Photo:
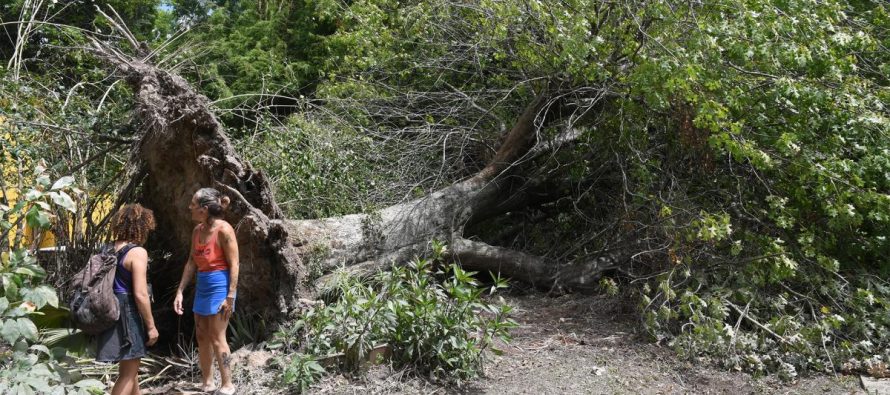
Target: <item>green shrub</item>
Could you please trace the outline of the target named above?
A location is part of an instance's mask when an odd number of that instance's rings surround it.
[[[324,375],[325,370],[312,356],[299,353],[294,353],[278,359],[277,362],[281,369],[281,383],[300,394],[305,391],[315,382]]]
[[[0,262],[0,394],[54,393],[102,393],[105,385],[97,380],[86,379],[73,367],[74,359],[69,356],[66,349],[59,347],[49,348],[46,343],[48,336],[41,336],[41,331],[35,323],[35,318],[44,314],[42,310],[46,307],[58,310],[59,302],[55,289],[42,283],[47,274],[28,250],[18,247],[7,247]],[[22,199],[11,208],[0,204],[0,239],[6,239],[9,231],[23,220],[37,232],[48,228],[56,207],[74,212],[74,202],[65,191],[71,191],[72,177],[64,177],[52,184],[44,167],[38,166],[34,176],[36,185],[23,195]]]
[[[227,329],[227,335],[232,349],[237,349],[247,345],[256,344],[260,343],[268,336],[267,327],[268,318],[267,314],[257,313],[242,313],[244,314],[235,315],[231,318],[229,327]]]
[[[322,356],[343,353],[343,367],[350,371],[357,371],[373,348],[385,344],[391,348],[393,365],[399,368],[405,367],[417,373],[456,383],[479,376],[482,372],[485,350],[499,351],[493,347],[494,339],[509,340],[509,331],[516,323],[507,317],[512,308],[504,303],[490,303],[483,299],[484,289],[480,287],[472,272],[465,271],[455,264],[445,265],[440,258],[445,246],[437,245],[436,254],[432,259],[418,259],[405,266],[393,266],[389,271],[380,273],[370,281],[363,282],[354,277],[343,277],[339,284],[340,297],[334,304],[311,309],[297,322],[280,330],[274,338],[290,350],[299,348],[312,355]],[[506,281],[496,277],[490,292],[506,286]]]
[[[274,186],[279,205],[291,218],[315,218],[363,211],[369,202],[368,194],[374,183],[373,164],[359,154],[377,150],[370,139],[352,130],[340,130],[323,122],[307,116],[292,116],[285,127],[266,126],[266,131],[236,141],[240,152],[245,152],[247,160],[265,172]]]

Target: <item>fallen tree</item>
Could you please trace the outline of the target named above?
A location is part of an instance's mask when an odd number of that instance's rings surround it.
[[[328,286],[331,272],[341,268],[356,274],[373,272],[424,254],[433,239],[450,244],[450,256],[468,269],[488,271],[545,288],[590,289],[603,271],[616,268],[623,257],[616,253],[604,256],[566,268],[541,257],[464,238],[464,228],[536,201],[555,198],[534,187],[535,182],[515,181],[511,175],[523,171],[517,164],[533,155],[560,148],[561,144],[536,145],[536,137],[544,125],[559,118],[558,91],[544,83],[504,136],[493,159],[475,175],[423,197],[372,212],[318,219],[288,220],[276,204],[271,187],[262,172],[240,158],[208,101],[182,78],[151,63],[147,51],[131,56],[100,40],[93,39],[93,50],[110,64],[134,92],[137,116],[143,128],[131,158],[132,172],[131,183],[144,183],[138,198],[154,210],[162,233],[154,239],[159,249],[173,252],[171,264],[155,269],[160,282],[171,285],[181,271],[193,227],[187,206],[192,194],[200,187],[213,186],[229,196],[233,202],[224,218],[236,228],[242,261],[239,299],[251,312],[274,308],[283,312],[295,307],[298,299],[312,296],[315,289]],[[310,260],[326,274],[317,279],[310,279],[306,270]],[[142,48],[121,24],[118,31],[129,37],[133,48]]]
[[[449,243],[451,257],[470,268],[494,271],[545,288],[587,289],[605,269],[625,272],[631,281],[600,281],[607,290],[619,285],[639,304],[647,332],[694,356],[713,356],[729,367],[758,371],[831,370],[839,360],[886,361],[888,288],[886,281],[890,202],[887,183],[888,166],[887,57],[886,5],[878,2],[757,2],[553,3],[518,0],[467,2],[429,0],[380,9],[375,2],[358,0],[341,9],[331,44],[344,45],[346,54],[330,53],[333,70],[306,105],[318,111],[286,118],[300,127],[269,129],[253,145],[273,154],[248,158],[267,172],[250,167],[226,137],[213,104],[176,76],[151,65],[154,54],[129,37],[133,56],[95,39],[92,47],[135,92],[137,137],[127,189],[158,210],[163,232],[153,241],[153,251],[171,251],[171,265],[153,265],[156,284],[172,283],[178,276],[191,226],[184,205],[197,186],[216,185],[236,201],[228,218],[238,229],[245,257],[243,301],[250,308],[289,311],[298,299],[330,284],[335,271],[367,273],[422,253],[431,238]],[[380,178],[386,186],[373,187],[369,206],[343,204],[344,184],[364,179],[394,163],[397,170]],[[366,159],[333,183],[300,183],[293,180],[335,174],[319,170],[319,158]],[[298,136],[306,141],[343,132],[350,137],[317,150],[293,150],[286,139]],[[269,180],[289,182],[277,206]],[[316,212],[298,207],[315,205],[315,195],[332,202]],[[335,152],[344,149],[373,147],[358,155]],[[371,140],[373,144],[354,144],[352,133]],[[395,195],[379,191],[396,185]]]

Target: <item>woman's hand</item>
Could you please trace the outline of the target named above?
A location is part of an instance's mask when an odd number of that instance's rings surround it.
[[[218,313],[221,313],[220,318],[224,320],[228,320],[231,316],[233,312],[234,297],[227,297],[221,304]]]
[[[177,291],[175,298],[174,297],[173,307],[176,314],[181,315],[183,314],[183,309],[182,305],[183,301],[183,295],[181,291]]]
[[[156,328],[156,327],[153,326],[148,329],[148,341],[146,342],[146,346],[150,346],[154,345],[157,341],[159,336],[159,334]]]

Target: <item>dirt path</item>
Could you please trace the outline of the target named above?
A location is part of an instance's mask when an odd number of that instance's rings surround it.
[[[461,389],[439,387],[418,379],[405,379],[399,374],[382,367],[371,371],[367,378],[357,381],[338,376],[330,377],[315,386],[310,394],[344,393],[361,394],[378,393],[411,394],[447,393],[520,394],[742,394],[752,393],[827,394],[863,394],[855,377],[836,378],[823,376],[802,378],[793,383],[781,383],[776,378],[755,379],[747,374],[694,366],[690,363],[678,360],[672,350],[639,340],[637,325],[617,301],[606,297],[569,295],[552,298],[536,293],[504,297],[515,309],[515,318],[520,325],[514,332],[514,340],[504,348],[504,355],[495,357],[486,367],[486,377],[476,381]]]
[[[517,294],[504,296],[515,309],[514,318],[520,325],[513,331],[514,339],[510,344],[502,346],[503,356],[494,356],[486,365],[486,376],[460,388],[444,387],[378,365],[360,379],[350,379],[342,375],[328,376],[311,388],[309,394],[442,394],[451,393],[484,394],[736,394],[764,393],[797,394],[864,394],[856,377],[835,377],[823,376],[801,378],[792,383],[783,383],[774,378],[756,379],[747,374],[699,366],[678,359],[673,351],[641,339],[640,329],[631,309],[624,308],[620,300],[601,296],[570,295],[551,297],[538,293]],[[251,364],[237,363],[233,376],[241,394],[281,394],[289,392],[275,385],[277,378],[274,371],[257,364],[255,369],[246,368]],[[145,393],[168,394],[193,385],[185,382],[175,382],[149,389]],[[191,380],[198,380],[194,370]]]

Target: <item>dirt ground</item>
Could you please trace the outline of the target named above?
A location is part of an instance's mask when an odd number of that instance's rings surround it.
[[[442,388],[418,379],[406,379],[400,374],[384,367],[374,369],[363,381],[348,380],[340,376],[330,377],[315,386],[310,394],[420,394],[443,393],[498,394],[736,394],[763,393],[798,394],[864,394],[856,377],[841,377],[821,376],[801,378],[791,383],[783,383],[774,378],[756,379],[747,374],[697,366],[678,360],[674,351],[644,341],[638,333],[638,323],[618,301],[604,296],[569,295],[550,297],[537,293],[505,296],[506,301],[515,307],[514,319],[521,325],[513,331],[514,340],[503,348],[503,356],[493,356],[486,368],[486,376],[461,388]]]
[[[864,394],[857,377],[829,376],[802,377],[791,383],[784,383],[775,378],[754,378],[747,374],[699,366],[678,359],[672,350],[643,340],[639,334],[639,325],[620,301],[603,296],[568,295],[551,297],[535,292],[525,293],[515,292],[504,297],[514,308],[514,318],[520,325],[513,331],[514,339],[510,344],[502,346],[504,353],[500,356],[493,355],[487,364],[485,377],[469,383],[459,388],[443,387],[383,366],[374,367],[362,379],[350,379],[340,375],[328,376],[310,389],[309,394],[438,394],[453,393],[476,394],[741,394],[759,393],[796,394]],[[285,393],[272,387],[268,371],[249,371],[238,369],[235,376],[241,393]],[[171,387],[167,386],[161,390],[169,394]]]

